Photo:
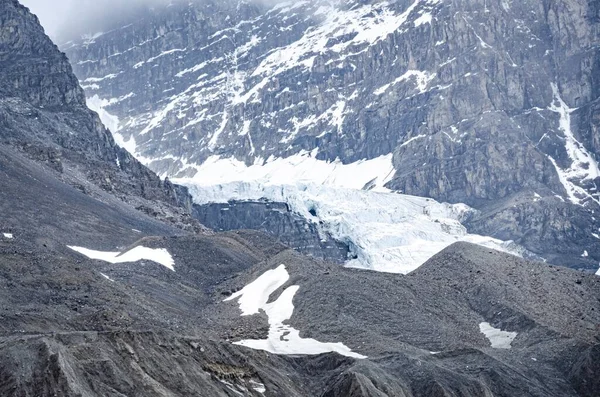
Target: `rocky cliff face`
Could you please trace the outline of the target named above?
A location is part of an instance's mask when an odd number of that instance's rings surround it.
[[[350,259],[350,250],[347,244],[335,240],[329,233],[319,230],[316,226],[292,211],[289,206],[283,203],[275,203],[264,201],[257,201],[237,202],[233,201],[228,203],[214,203],[202,205],[194,205],[193,215],[204,225],[216,231],[227,231],[245,229],[258,230],[272,235],[288,246],[302,253],[319,259],[323,259],[334,263],[343,264]]]
[[[97,195],[97,190],[109,192],[138,207],[186,228],[201,229],[190,217],[191,199],[186,190],[160,179],[125,150],[116,145],[109,131],[102,124],[97,114],[87,108],[85,95],[66,57],[45,34],[36,17],[16,1],[0,1],[0,66],[2,73],[0,80],[0,119],[1,143],[26,153],[29,157],[46,164],[56,171],[63,180],[92,195]]]
[[[481,213],[468,224],[472,231],[512,239],[547,258],[572,265],[595,267],[600,257],[599,225],[593,214],[599,210],[598,177],[600,71],[598,5],[586,0],[367,1],[281,3],[276,6],[231,0],[223,2],[182,2],[120,29],[64,45],[89,98],[112,116],[114,131],[154,170],[168,176],[194,176],[200,164],[215,156],[234,157],[249,164],[316,150],[318,159],[348,163],[393,153],[395,175],[387,186],[395,191],[475,206]]]

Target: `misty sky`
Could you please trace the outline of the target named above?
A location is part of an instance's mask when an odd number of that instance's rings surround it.
[[[130,17],[138,10],[156,6],[169,4],[175,0],[20,0],[21,3],[30,8],[32,12],[38,16],[48,35],[55,39],[61,37],[70,39],[77,35],[85,33],[96,33],[101,29],[111,25],[117,24]],[[253,0],[261,3],[271,5],[284,0]]]
[[[20,0],[22,4],[29,7],[32,12],[38,16],[47,33],[54,38],[66,34],[96,33],[108,24],[115,23],[124,18],[134,10],[160,4],[168,4],[172,0]]]
[[[22,4],[30,8],[32,12],[38,16],[47,33],[52,36],[56,33],[61,25],[66,22],[70,14],[70,12],[77,3],[86,2],[81,0],[20,0]]]

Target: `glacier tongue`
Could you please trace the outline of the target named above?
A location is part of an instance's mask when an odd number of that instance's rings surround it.
[[[431,199],[392,193],[383,187],[391,165],[391,156],[374,160],[345,165],[317,160],[308,153],[245,168],[236,163],[236,167],[231,167],[231,159],[218,159],[200,167],[200,172],[193,178],[176,180],[176,182],[188,186],[197,203],[223,202],[266,199],[271,201],[287,203],[293,212],[318,225],[323,232],[328,232],[332,237],[349,245],[354,256],[346,266],[396,273],[408,273],[416,269],[435,254],[457,241],[466,241],[519,255],[519,248],[514,243],[501,241],[490,237],[469,234],[460,221],[471,209],[465,205],[459,204],[454,205],[439,203]],[[368,181],[373,181],[373,190],[360,190]]]

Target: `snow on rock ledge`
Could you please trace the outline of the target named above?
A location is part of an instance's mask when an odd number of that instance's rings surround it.
[[[319,230],[328,233],[337,240],[347,243],[355,257],[347,263],[348,266],[395,273],[409,273],[417,268],[441,250],[458,241],[465,241],[519,255],[519,248],[515,243],[502,241],[489,237],[469,234],[460,222],[464,215],[472,210],[466,205],[442,204],[430,199],[393,193],[384,187],[394,173],[391,155],[349,164],[316,160],[316,153],[305,153],[283,159],[274,159],[262,164],[247,166],[234,160],[213,158],[199,167],[197,176],[190,179],[179,179],[174,181],[189,187],[196,203],[225,203],[231,200],[243,201],[265,199],[275,202],[287,203],[293,211],[318,226]]]
[[[490,342],[492,348],[501,349],[511,349],[511,344],[518,334],[517,332],[511,332],[503,331],[499,329],[492,327],[488,322],[483,322],[479,324],[480,330],[486,337]]]
[[[123,263],[130,263],[145,260],[151,261],[162,265],[173,271],[174,271],[174,261],[169,252],[165,249],[156,249],[139,246],[123,253],[117,252],[96,251],[81,247],[71,246],[67,247],[91,259],[98,260],[114,264]]]
[[[289,278],[285,265],[281,265],[277,268],[266,272],[254,281],[235,294],[224,300],[229,301],[237,299],[243,316],[258,313],[261,308],[267,314],[269,321],[269,326],[268,338],[264,340],[244,340],[233,343],[238,345],[245,346],[257,350],[263,350],[274,354],[291,355],[313,355],[331,352],[336,352],[344,356],[362,359],[367,357],[356,353],[342,343],[325,343],[309,338],[301,338],[297,329],[283,323],[290,319],[294,311],[293,299],[300,287],[295,285],[289,287],[283,291],[277,300],[271,303],[267,303],[270,295],[283,286]]]

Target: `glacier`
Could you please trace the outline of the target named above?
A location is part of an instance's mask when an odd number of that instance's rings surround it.
[[[265,199],[269,201],[286,203],[293,212],[314,223],[323,234],[327,233],[337,240],[349,245],[352,256],[345,266],[385,272],[406,274],[416,269],[441,250],[458,241],[466,241],[520,256],[525,251],[512,241],[502,241],[491,237],[469,234],[461,221],[475,210],[463,204],[440,203],[432,199],[401,194],[389,190],[384,186],[394,174],[391,155],[349,164],[318,160],[314,151],[247,166],[241,162],[227,158],[212,158],[197,168],[198,172],[195,177],[175,179],[174,182],[187,186],[197,204],[224,203],[231,201],[251,201]]]

